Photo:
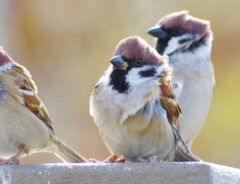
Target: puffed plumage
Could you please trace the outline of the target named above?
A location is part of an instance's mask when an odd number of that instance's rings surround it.
[[[0,158],[5,160],[0,161],[0,164],[15,163],[20,157],[37,152],[50,152],[56,155],[62,160],[66,162],[83,162],[87,160],[78,154],[57,138],[54,132],[52,121],[44,105],[37,94],[37,88],[28,70],[14,61],[1,47],[0,49]]]
[[[150,29],[148,33],[157,38],[156,45],[156,50],[161,54],[165,54],[169,56],[169,63],[173,70],[173,76],[171,82],[173,86],[173,93],[178,100],[182,110],[182,115],[179,119],[179,130],[185,142],[190,149],[193,141],[200,131],[206,119],[210,105],[213,89],[215,85],[214,71],[210,56],[213,37],[209,21],[200,19],[192,16],[188,14],[188,11],[181,11],[169,14],[160,19],[156,26]],[[178,148],[175,160],[178,161],[196,161],[201,160],[192,154],[192,158],[184,158],[181,154],[181,147]]]
[[[95,87],[90,98],[90,113],[94,120],[106,145],[110,152],[118,157],[132,161],[143,160],[156,156],[162,160],[172,160],[174,157],[177,137],[173,128],[177,124],[177,120],[180,113],[180,109],[176,101],[172,98],[169,82],[171,70],[167,62],[167,57],[160,55],[140,37],[132,36],[120,41],[116,48],[114,56],[111,60],[112,65],[110,65]]]

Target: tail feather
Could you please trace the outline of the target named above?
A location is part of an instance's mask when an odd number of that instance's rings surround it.
[[[198,157],[194,155],[194,154],[189,151],[190,152],[186,152],[185,148],[182,148],[179,144],[176,149],[174,161],[178,162],[189,161],[203,161]]]
[[[55,137],[53,143],[54,141],[54,143],[57,147],[56,153],[55,151],[54,154],[63,161],[66,162],[72,163],[87,162],[88,160],[78,153],[72,149],[60,140]]]
[[[188,147],[183,140],[178,130],[173,123],[170,123],[171,126],[174,134],[175,135],[176,145],[176,146],[174,161],[178,162],[185,161],[201,161],[201,159],[196,156],[192,153],[191,152],[188,148]]]

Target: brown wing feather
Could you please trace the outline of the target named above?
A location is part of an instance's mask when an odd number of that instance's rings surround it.
[[[47,110],[44,105],[41,101],[37,94],[37,88],[33,80],[32,79],[30,74],[26,68],[20,65],[16,64],[12,69],[12,72],[9,74],[15,77],[15,85],[17,85],[19,90],[21,93],[22,101],[21,103],[27,108],[41,120],[46,124],[46,126],[50,128],[53,133],[54,133],[53,128],[53,124],[47,111]],[[17,98],[16,95],[11,94],[13,95],[16,100],[21,101],[21,99]]]
[[[24,95],[23,96],[25,102],[25,106],[32,112],[40,119],[50,128],[52,132],[54,132],[53,128],[53,124],[47,111],[43,103],[42,103],[37,95],[34,96]]]
[[[16,63],[13,68],[13,72],[12,70],[11,75],[15,75],[16,78],[18,76],[20,83],[22,78],[22,82],[34,92],[37,93],[38,91],[37,92],[37,87],[32,79],[32,77],[28,70],[23,66],[20,65]]]
[[[165,97],[163,96],[160,101],[160,103],[162,106],[167,112],[167,114],[169,121],[170,122],[174,123],[176,127],[180,126],[178,124],[178,119],[181,113],[181,110],[179,106],[175,100],[171,98],[167,97]]]
[[[189,153],[189,150],[187,146],[183,140],[180,134],[179,129],[178,119],[181,113],[181,109],[179,105],[172,92],[172,88],[170,84],[170,80],[167,79],[167,75],[164,75],[166,76],[162,79],[160,88],[161,88],[162,93],[162,97],[160,101],[160,102],[162,106],[166,111],[168,120],[171,126],[176,139],[178,141],[184,146],[186,153]]]
[[[170,123],[174,123],[177,128],[179,127],[178,123],[178,119],[181,113],[181,109],[179,105],[172,92],[172,88],[170,84],[170,82],[167,78],[168,74],[166,73],[164,78],[162,79],[160,89],[161,87],[162,95],[163,95],[160,101],[160,103],[165,110],[167,111],[167,115]]]

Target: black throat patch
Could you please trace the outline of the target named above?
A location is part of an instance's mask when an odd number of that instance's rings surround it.
[[[156,49],[158,52],[158,53],[162,55],[168,45],[168,43],[171,38],[171,36],[166,37],[168,38],[162,39],[157,39],[156,48]]]
[[[127,93],[127,92],[129,88],[129,84],[130,83],[126,82],[126,76],[128,72],[128,70],[114,69],[110,75],[110,83],[108,84],[112,85],[112,87],[113,89],[118,91],[120,93]]]

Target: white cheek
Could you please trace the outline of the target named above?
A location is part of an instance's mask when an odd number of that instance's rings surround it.
[[[194,38],[195,36],[199,37],[199,35],[187,34],[183,34],[185,35],[182,35],[178,37],[172,37],[168,42],[168,44],[164,52],[163,51],[163,55],[168,55],[178,49],[184,46],[190,42],[186,42],[182,44],[179,43],[180,40],[185,39],[189,39],[194,40],[192,39],[197,39],[199,38]]]
[[[155,67],[154,68],[156,70],[156,74],[153,75],[155,76],[147,77],[143,77],[138,74],[140,73],[138,72],[143,71],[153,68],[154,67],[152,66],[146,65],[146,66],[139,68],[135,68],[131,69],[126,77],[126,82],[128,82],[130,86],[134,86],[136,87],[141,85],[142,86],[148,86],[152,84],[154,85],[156,80],[158,83],[157,75],[159,75],[163,73],[164,72],[170,72],[172,71],[169,65],[166,63],[161,66]]]
[[[143,66],[145,67],[137,68],[133,68],[129,71],[127,77],[126,75],[126,80],[130,85],[131,86],[135,86],[146,83],[146,82],[151,80],[154,78],[150,77],[141,77],[139,74],[140,71],[142,71],[152,68],[152,66]]]
[[[168,42],[168,44],[166,48],[163,53],[163,55],[167,55],[171,53],[177,49],[179,45],[179,41],[178,43],[179,39],[177,38],[171,38]]]

